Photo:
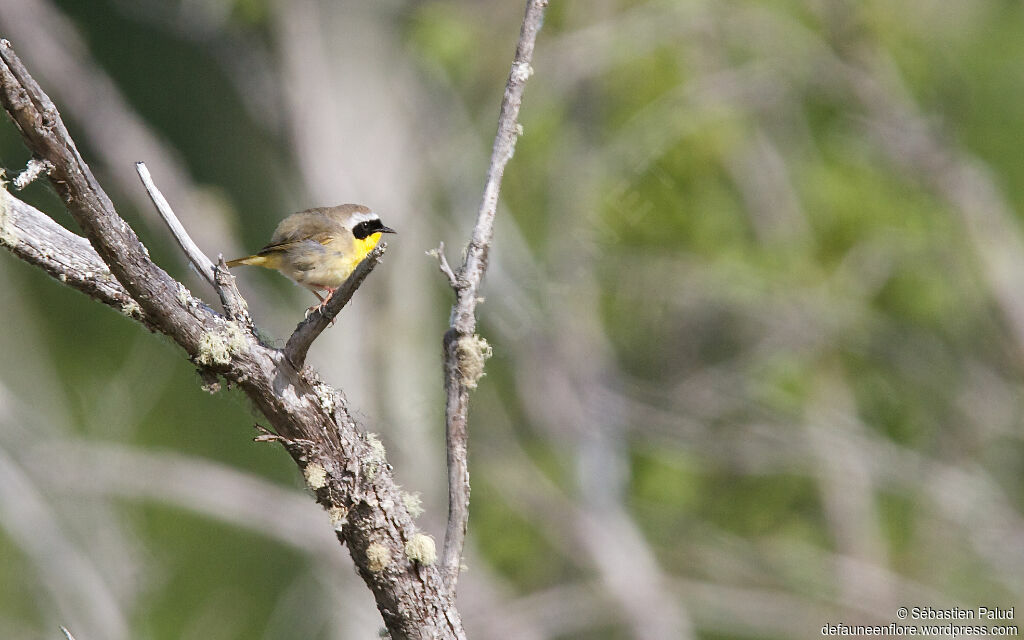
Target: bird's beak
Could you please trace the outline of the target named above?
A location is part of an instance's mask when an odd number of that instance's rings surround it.
[[[388,227],[384,226],[377,232],[382,233],[387,233],[396,234],[398,233],[394,230]]]

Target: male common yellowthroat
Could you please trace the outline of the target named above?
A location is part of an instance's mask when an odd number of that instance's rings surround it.
[[[255,265],[277,270],[295,282],[311,290],[323,305],[344,282],[368,253],[376,247],[383,233],[396,233],[383,224],[377,214],[367,207],[355,204],[343,204],[333,207],[316,208],[292,214],[279,223],[269,243],[256,254],[226,262],[229,267],[240,265]],[[321,295],[321,291],[329,292],[326,298]]]

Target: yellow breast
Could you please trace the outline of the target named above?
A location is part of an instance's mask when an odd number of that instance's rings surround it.
[[[351,252],[345,252],[343,259],[326,267],[304,275],[303,280],[321,283],[330,287],[338,286],[346,280],[360,263],[377,245],[381,238],[381,233],[375,233],[362,240],[354,239]]]

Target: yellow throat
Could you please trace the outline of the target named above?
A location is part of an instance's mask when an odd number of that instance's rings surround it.
[[[374,233],[361,240],[355,239],[354,243],[353,268],[361,262],[377,245],[382,237],[382,233]]]

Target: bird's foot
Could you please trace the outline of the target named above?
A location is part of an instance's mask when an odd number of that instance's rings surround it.
[[[309,307],[306,311],[305,316],[307,319],[310,314],[317,310],[323,313],[326,306],[337,289],[338,288],[325,288],[328,292],[327,297],[321,297],[315,290],[314,293],[320,300],[320,304]],[[334,326],[336,319],[331,319],[329,326]]]

